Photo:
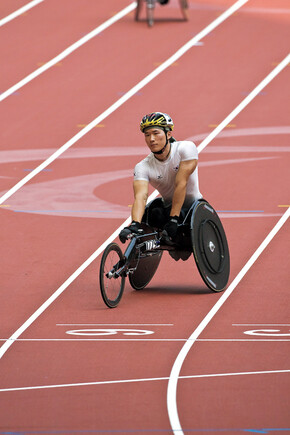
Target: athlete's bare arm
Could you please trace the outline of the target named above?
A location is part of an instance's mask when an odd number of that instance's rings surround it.
[[[194,171],[196,169],[198,160],[194,158],[193,160],[183,161],[180,163],[178,171],[176,175],[175,182],[175,188],[173,197],[172,201],[172,205],[171,209],[170,216],[179,216],[181,209],[185,199],[187,183],[190,176]]]
[[[132,220],[136,221],[141,223],[142,218],[144,213],[147,200],[148,196],[148,188],[149,184],[148,181],[142,180],[136,180],[133,182],[134,196],[134,202],[132,208]]]

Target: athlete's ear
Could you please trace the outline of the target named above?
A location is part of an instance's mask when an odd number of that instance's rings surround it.
[[[170,139],[172,137],[172,133],[173,132],[169,131],[167,133],[167,138]]]

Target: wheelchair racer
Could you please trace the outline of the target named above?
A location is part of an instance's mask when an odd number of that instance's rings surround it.
[[[162,199],[157,199],[151,203],[148,213],[148,224],[164,231],[162,233],[169,243],[174,241],[178,227],[178,223],[181,223],[187,212],[195,200],[202,198],[199,188],[198,171],[197,167],[198,159],[198,152],[194,143],[190,141],[177,141],[171,136],[174,125],[172,119],[168,114],[160,112],[154,112],[144,116],[141,121],[140,130],[144,135],[146,143],[151,153],[135,166],[133,186],[134,194],[134,202],[132,208],[132,222],[119,233],[120,242],[125,243],[129,234],[143,232],[141,223],[144,215],[148,194],[149,183],[160,193]]]

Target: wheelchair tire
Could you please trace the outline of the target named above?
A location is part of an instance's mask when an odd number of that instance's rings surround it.
[[[140,258],[138,265],[133,274],[129,274],[129,281],[133,289],[140,290],[146,287],[149,283],[153,277],[160,263],[163,252],[162,251],[158,251],[149,256]]]
[[[123,259],[123,254],[121,248],[115,243],[110,243],[106,248],[102,256],[100,267],[99,276],[99,280],[102,298],[106,305],[110,308],[115,308],[119,303],[122,297],[124,289],[125,281],[125,276],[121,276],[116,279],[112,277],[110,278],[106,275],[112,270],[113,266]]]
[[[135,21],[139,21],[140,13],[142,6],[142,4],[143,0],[137,0],[137,4],[135,12]]]
[[[188,1],[186,0],[179,0],[180,6],[184,20],[187,21],[188,21],[189,17],[188,12]]]
[[[194,257],[197,267],[204,282],[213,291],[218,292],[224,290],[228,282],[230,270],[230,259],[228,245],[225,233],[221,222],[217,214],[211,205],[206,200],[198,200],[193,209],[191,219],[191,237]]]
[[[146,0],[146,11],[147,23],[149,27],[152,27],[154,23],[154,16],[155,0]]]

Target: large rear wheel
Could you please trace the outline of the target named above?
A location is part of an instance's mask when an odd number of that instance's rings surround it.
[[[196,264],[203,280],[210,289],[216,292],[224,290],[228,282],[230,270],[230,258],[227,240],[222,224],[217,214],[211,205],[204,200],[199,200],[196,204],[193,209],[191,220],[191,232],[193,252]]]

